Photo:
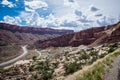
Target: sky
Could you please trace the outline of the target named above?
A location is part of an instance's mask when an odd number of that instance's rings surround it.
[[[116,23],[120,20],[120,11],[119,6],[120,0],[0,0],[0,22],[8,23],[10,24],[14,24],[22,26],[37,27],[47,28],[62,29],[71,29],[75,31],[78,31],[89,28],[94,27],[104,26]]]

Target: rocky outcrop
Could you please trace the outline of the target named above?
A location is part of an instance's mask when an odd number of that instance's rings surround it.
[[[99,38],[90,45],[97,45],[105,43],[111,43],[120,42],[120,22],[118,22],[118,23],[107,27],[109,27],[109,29],[108,29],[102,32],[104,32],[104,35],[100,36],[102,37],[97,37]]]
[[[118,24],[111,25],[100,27],[96,27],[85,30],[83,30],[79,32],[74,33],[60,36],[55,38],[44,41],[39,40],[36,42],[35,42],[33,46],[36,48],[42,48],[53,47],[57,47],[72,46],[87,45],[91,45],[93,46],[105,43],[118,42],[120,41],[120,22],[116,23]]]

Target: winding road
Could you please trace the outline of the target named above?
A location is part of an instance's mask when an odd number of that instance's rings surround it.
[[[38,58],[40,58],[42,54],[41,53],[41,52],[36,49],[34,50],[39,54]]]
[[[28,54],[27,45],[23,46],[22,45],[23,52],[24,53],[19,56],[15,58],[8,61],[4,62],[0,64],[0,67],[4,67],[9,65],[19,60]]]
[[[47,55],[46,56],[47,59],[49,56],[49,52],[47,52],[49,51],[45,52],[45,50],[38,51],[36,48],[35,51],[36,52],[40,55],[38,57],[39,59],[42,55],[42,53],[46,53]]]

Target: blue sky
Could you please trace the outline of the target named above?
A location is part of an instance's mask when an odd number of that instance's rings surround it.
[[[106,25],[113,24],[120,20],[120,11],[119,6],[120,0],[0,0],[0,22],[2,22],[19,25],[23,26],[25,25],[35,27],[46,27],[58,29],[72,29],[76,31],[77,31],[92,27],[104,26]]]

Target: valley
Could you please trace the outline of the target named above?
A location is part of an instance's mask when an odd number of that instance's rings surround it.
[[[12,66],[7,68],[1,69],[0,74],[2,80],[3,76],[8,80],[24,79],[31,80],[31,79],[34,80],[38,79],[45,80],[73,80],[78,78],[78,80],[86,80],[81,78],[80,77],[78,74],[85,75],[90,71],[92,71],[88,69],[94,67],[91,65],[97,66],[96,64],[100,63],[99,62],[99,61],[103,63],[105,59],[105,63],[103,64],[107,63],[105,69],[105,73],[111,66],[111,61],[113,61],[115,57],[114,56],[115,54],[116,58],[120,53],[119,54],[120,43],[114,43],[116,44],[111,43],[113,44],[106,44],[96,47],[89,47],[81,45],[82,46],[76,47],[65,47],[59,48],[52,50],[54,49],[37,50],[42,54],[38,54],[41,56],[33,56],[32,59],[28,60],[22,60],[26,63],[17,64],[20,62],[22,62],[22,61],[18,61],[18,62],[13,64]],[[103,73],[99,72],[101,73],[98,73],[99,79],[99,80],[103,80],[104,72]],[[109,58],[107,62],[106,61],[106,57],[110,55],[110,56],[113,55],[110,60],[109,62]],[[95,80],[98,78],[97,76],[92,77],[91,75],[91,78],[93,80],[92,78],[95,78]],[[89,67],[87,69],[87,66],[91,66]],[[102,70],[104,71],[103,68]],[[79,71],[80,69],[80,73]]]
[[[0,80],[120,80],[120,7],[119,9],[120,4],[120,0],[0,0]]]
[[[22,51],[21,46],[24,45],[29,45],[29,46],[33,44],[38,40],[44,40],[56,37],[64,34],[71,33],[74,31],[70,30],[58,30],[47,28],[35,28],[26,26],[25,28],[25,26],[21,26],[15,25],[4,23],[0,23],[0,63],[7,61],[16,57],[20,55],[21,55]]]
[[[61,32],[61,31],[57,33],[51,32],[51,34],[43,34],[39,33],[38,35],[39,30],[35,33],[33,27],[33,32],[29,31],[31,28],[26,31],[27,28],[21,28],[19,31],[19,27],[15,27],[11,31],[10,28],[5,28],[6,24],[1,29],[0,36],[1,34],[0,41],[0,47],[1,51],[0,55],[2,55],[1,58],[3,58],[0,65],[11,63],[8,65],[4,65],[4,67],[0,68],[0,80],[106,80],[108,74],[109,77],[109,69],[111,73],[111,68],[115,66],[113,65],[112,67],[112,64],[116,58],[120,55],[120,41],[119,43],[120,37],[120,22],[117,23],[112,25],[110,25],[103,27],[97,27],[84,30],[83,30],[79,32],[73,32],[67,33],[70,31],[65,29],[66,33],[64,34],[57,34]],[[44,35],[52,35],[49,38]],[[19,37],[15,35],[18,33]],[[45,37],[45,38],[41,37],[41,35]],[[14,25],[10,25],[11,27]],[[23,30],[21,33],[21,29]],[[27,46],[23,46],[24,45],[28,45]],[[49,31],[48,28],[47,31]],[[119,71],[118,68],[117,71]],[[56,36],[53,35],[58,35]],[[118,74],[120,73],[115,73]]]

